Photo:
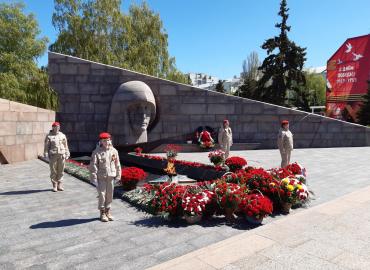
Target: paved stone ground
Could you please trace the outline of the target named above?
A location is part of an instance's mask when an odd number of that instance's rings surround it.
[[[66,192],[51,193],[51,185],[48,179],[49,170],[47,164],[37,160],[17,164],[0,166],[0,269],[104,269],[143,269],[239,234],[250,229],[243,221],[231,227],[224,224],[222,218],[187,227],[183,222],[168,223],[139,211],[118,199],[114,200],[112,208],[117,221],[102,224],[98,219],[96,192],[93,187],[70,176],[65,177]],[[293,158],[306,166],[309,173],[309,183],[317,194],[317,198],[313,203],[318,204],[335,198],[368,185],[370,147],[362,148],[313,149],[300,149],[294,151]],[[279,153],[275,150],[240,151],[233,154],[247,157],[251,165],[259,164],[264,167],[271,167],[279,163]],[[179,155],[181,159],[205,161],[207,153],[189,153]],[[267,224],[275,219],[266,219]],[[303,213],[309,210],[297,211]]]
[[[191,270],[195,269],[210,270],[240,270],[244,269],[263,270],[317,270],[322,269],[329,270],[370,269],[370,186],[364,188],[331,201],[294,214],[249,231],[237,235],[153,267],[148,270]]]
[[[303,165],[307,169],[308,177],[307,181],[309,186],[315,193],[315,200],[311,201],[311,205],[316,205],[336,198],[360,188],[364,187],[370,184],[370,147],[354,147],[352,148],[327,148],[295,149],[292,153],[291,162],[297,162]],[[249,165],[267,169],[280,166],[280,154],[278,150],[251,150],[247,151],[232,151],[230,156],[240,156],[246,158]],[[198,161],[204,163],[209,163],[208,152],[200,153],[180,153],[178,159]]]

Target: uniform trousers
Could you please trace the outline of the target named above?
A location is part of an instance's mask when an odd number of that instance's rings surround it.
[[[98,209],[101,210],[105,210],[111,208],[111,204],[113,199],[114,183],[114,177],[108,176],[104,176],[106,177],[98,177],[97,182],[97,189],[99,198],[98,203]]]
[[[282,161],[281,162],[281,168],[283,168],[287,166],[289,163],[290,165],[291,150],[279,149],[280,151]]]
[[[50,154],[49,157],[50,175],[51,181],[54,183],[58,183],[62,182],[63,178],[64,169],[65,165],[65,161],[64,156],[63,154]]]

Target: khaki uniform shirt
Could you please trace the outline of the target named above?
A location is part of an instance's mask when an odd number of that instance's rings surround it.
[[[231,146],[233,143],[232,135],[232,131],[230,127],[226,128],[226,129],[222,127],[220,129],[218,137],[218,141],[221,146],[225,146],[227,145]]]
[[[93,151],[90,163],[91,181],[95,182],[99,178],[112,177],[117,180],[121,178],[121,167],[119,159],[118,151],[113,147],[109,147],[105,149],[104,147],[98,147]]]
[[[70,155],[66,135],[59,131],[56,135],[52,132],[51,132],[46,136],[44,144],[44,153],[48,153],[49,157],[51,155],[59,154],[64,155],[67,159]]]
[[[293,149],[293,135],[290,130],[287,130],[287,131],[281,128],[279,131],[278,136],[277,144],[279,149],[285,151],[292,151]]]

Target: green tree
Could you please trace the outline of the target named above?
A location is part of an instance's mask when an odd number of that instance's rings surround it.
[[[287,34],[290,30],[291,27],[287,25],[288,11],[286,0],[281,0],[280,6],[280,10],[278,14],[283,19],[274,26],[280,29],[280,34],[265,41],[261,48],[266,50],[268,55],[264,60],[260,69],[264,74],[259,82],[260,100],[280,105],[303,105],[301,104],[288,104],[286,99],[287,91],[293,91],[300,96],[303,94],[299,86],[305,85],[305,78],[302,69],[305,61],[306,49],[298,46],[292,41],[290,41]],[[305,102],[306,98],[302,97],[301,101]],[[302,106],[307,107],[306,103]]]
[[[176,68],[175,59],[169,56],[168,49],[168,36],[159,15],[153,12],[145,2],[140,5],[131,5],[127,15],[120,11],[121,0],[55,0],[55,9],[52,22],[59,33],[57,40],[50,46],[50,50],[86,59],[120,67],[155,76],[184,83],[188,83],[188,78]]]
[[[24,5],[20,3],[12,4],[7,4],[1,3],[0,8],[0,97],[19,102],[50,109],[56,109],[57,105],[57,94],[48,86],[48,78],[45,70],[37,68],[36,60],[45,52],[46,44],[48,41],[46,37],[38,38],[40,32],[37,21],[35,19],[33,14],[26,15],[24,12]]]
[[[325,105],[326,99],[326,83],[325,79],[322,74],[312,73],[308,72],[304,72],[305,76],[306,84],[304,87],[309,94],[309,102],[310,106],[321,106]]]
[[[219,80],[215,87],[215,90],[220,93],[225,93],[224,82],[223,80]]]
[[[364,102],[361,108],[358,113],[358,120],[360,124],[365,125],[369,125],[370,127],[370,81],[368,81],[368,92],[364,97]]]
[[[260,65],[260,62],[258,58],[258,54],[256,52],[252,52],[247,58],[247,59],[243,61],[243,70],[241,78],[243,81],[243,83],[234,94],[234,95],[246,98],[255,99],[260,99],[258,95],[260,93],[257,91],[258,87],[258,83],[259,71],[258,69]]]

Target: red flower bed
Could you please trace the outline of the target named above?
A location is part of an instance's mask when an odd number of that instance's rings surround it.
[[[69,159],[66,161],[77,166],[84,167],[82,168],[86,168],[89,166],[80,162],[74,161],[76,160]]]
[[[212,169],[217,171],[221,171],[225,170],[220,166],[217,166],[209,165],[197,162],[193,162],[180,160],[174,160],[173,162],[176,164],[193,167],[195,168],[199,168]],[[168,160],[164,157],[152,155],[143,154],[139,156],[153,160],[159,160],[161,161]]]
[[[122,183],[129,182],[136,182],[143,180],[147,177],[147,173],[143,170],[139,168],[133,167],[126,167],[121,170],[121,179]]]
[[[247,165],[247,161],[244,158],[240,157],[231,157],[226,159],[225,164],[229,167],[232,172],[234,172],[241,169],[246,165]]]
[[[134,149],[136,154],[136,155],[140,155],[142,153],[143,149],[139,147],[138,147]]]

